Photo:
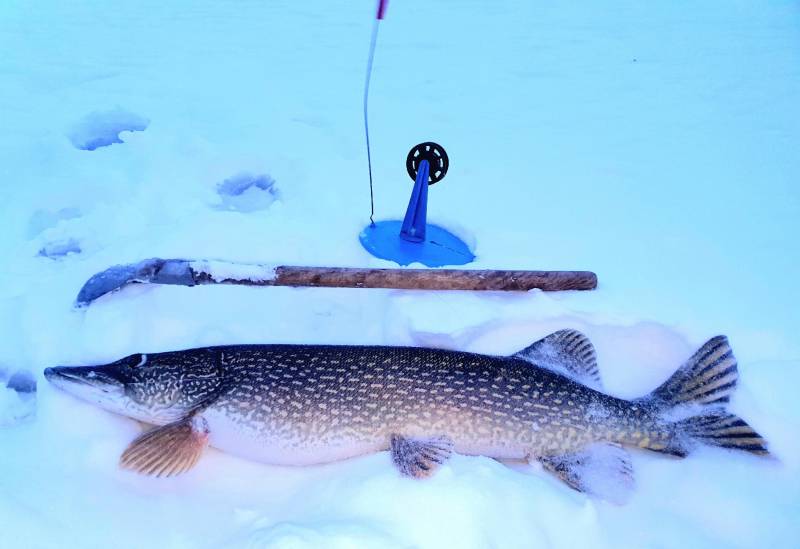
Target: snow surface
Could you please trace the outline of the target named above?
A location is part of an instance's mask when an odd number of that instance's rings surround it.
[[[600,276],[597,292],[521,295],[284,288],[133,286],[77,311],[71,306],[83,281],[108,266],[153,257],[208,258],[254,264],[389,266],[366,255],[356,238],[370,212],[360,100],[374,2],[173,0],[123,3],[6,0],[0,8],[0,220],[0,255],[0,364],[3,370],[29,369],[40,378],[36,418],[0,431],[0,547],[450,547],[796,547],[800,536],[800,433],[799,252],[800,13],[796,2],[668,1],[547,2],[520,0],[477,2],[394,0],[381,27],[370,101],[377,219],[401,218],[411,189],[403,161],[410,146],[431,139],[445,145],[452,163],[446,180],[431,189],[429,221],[446,227],[474,247],[477,268],[592,269]],[[426,483],[400,478],[385,453],[321,467],[267,467],[210,450],[190,474],[170,480],[143,478],[117,469],[118,454],[141,429],[135,422],[93,408],[47,386],[40,374],[47,365],[103,363],[128,354],[225,343],[282,342],[416,344],[507,354],[566,326],[582,329],[595,341],[605,386],[619,397],[638,397],[653,388],[710,336],[727,333],[739,358],[742,384],[731,406],[770,439],[777,461],[703,448],[682,462],[636,452],[637,489],[625,507],[588,499],[535,469],[520,472],[489,459],[457,456]],[[80,121],[118,109],[149,121],[146,131],[125,133],[124,142],[84,152],[69,141]],[[220,206],[220,184],[241,173],[270,174],[281,194],[253,211]],[[81,248],[54,261],[38,254],[51,243],[73,241]],[[0,409],[14,396],[2,388]]]

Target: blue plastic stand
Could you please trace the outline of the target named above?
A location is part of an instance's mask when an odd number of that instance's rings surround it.
[[[430,166],[428,160],[422,160],[419,166],[413,189],[402,226],[400,234],[400,238],[412,242],[424,242],[426,234],[427,202],[428,192],[428,185]]]
[[[404,220],[381,221],[367,227],[360,233],[360,240],[365,249],[376,257],[392,261],[404,266],[414,263],[421,263],[429,267],[440,267],[450,265],[461,265],[469,263],[475,259],[474,255],[463,241],[442,227],[427,224],[427,209],[429,166],[428,160],[423,160],[420,164]]]

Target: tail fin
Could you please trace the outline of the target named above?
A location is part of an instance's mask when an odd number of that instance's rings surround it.
[[[663,384],[645,398],[655,405],[666,408],[671,408],[681,404],[695,404],[706,405],[727,403],[736,386],[738,379],[737,364],[726,336],[718,336],[711,339],[704,345]]]
[[[680,368],[666,382],[640,401],[665,413],[679,410],[683,407],[692,415],[673,422],[674,436],[669,445],[662,451],[676,455],[686,455],[695,442],[732,449],[742,450],[757,454],[768,454],[765,440],[743,420],[727,412],[724,407],[729,401],[738,381],[737,363],[726,336],[717,336],[708,341]]]
[[[760,455],[768,455],[767,444],[766,440],[744,421],[738,417],[723,411],[717,413],[703,414],[685,419],[676,423],[678,436],[682,435],[705,444],[729,449],[745,451]]]

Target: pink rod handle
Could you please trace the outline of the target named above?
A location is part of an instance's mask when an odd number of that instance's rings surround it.
[[[378,20],[380,20],[384,19],[386,9],[388,5],[388,0],[378,0],[378,5],[377,12],[376,16]]]

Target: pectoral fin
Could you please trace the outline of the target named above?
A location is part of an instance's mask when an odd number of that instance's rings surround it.
[[[126,448],[120,459],[120,466],[140,473],[159,477],[176,475],[186,472],[194,466],[208,444],[208,427],[206,422],[201,416],[193,416],[154,429],[139,436]]]
[[[393,461],[403,475],[418,478],[424,478],[432,475],[434,471],[452,455],[453,445],[451,440],[445,437],[415,438],[409,438],[398,435],[392,435],[390,441],[390,450]]]
[[[538,457],[538,460],[545,470],[553,474],[575,490],[599,497],[613,503],[621,504],[628,500],[635,486],[635,481],[629,453],[619,445],[612,443],[596,443],[579,452],[555,456]]]

